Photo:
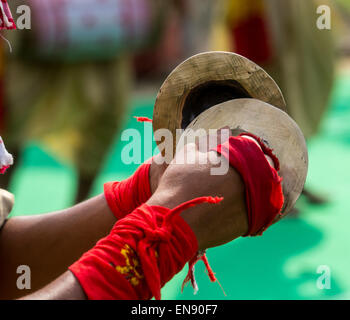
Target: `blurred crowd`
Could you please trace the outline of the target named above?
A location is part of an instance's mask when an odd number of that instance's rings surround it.
[[[350,38],[346,36],[350,25],[350,5],[348,0],[328,1],[302,0],[137,0],[25,0],[11,0],[10,6],[15,17],[17,7],[23,4],[31,7],[31,30],[7,31],[4,36],[12,43],[13,53],[9,52],[6,43],[0,41],[0,133],[17,160],[26,143],[33,140],[40,142],[44,148],[61,160],[73,164],[77,170],[79,180],[76,201],[87,197],[93,181],[113,140],[120,129],[135,83],[162,80],[182,60],[196,53],[211,50],[232,51],[245,56],[265,68],[280,86],[287,103],[288,111],[302,129],[307,139],[316,133],[327,106],[334,77],[335,63],[339,57],[350,53]],[[321,30],[316,27],[317,7],[326,4],[332,9],[332,30]]]

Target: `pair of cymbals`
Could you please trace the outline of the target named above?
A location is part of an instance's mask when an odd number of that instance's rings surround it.
[[[282,184],[284,199],[282,214],[288,213],[295,203],[302,191],[306,178],[308,167],[308,154],[304,136],[295,121],[285,112],[286,104],[280,89],[273,79],[260,67],[248,59],[236,54],[228,52],[206,52],[194,56],[186,60],[174,69],[164,82],[159,91],[154,108],[153,121],[153,130],[169,129],[175,138],[177,129],[185,129],[183,135],[190,135],[198,129],[205,129],[204,132],[225,127],[235,130],[250,132],[261,138],[274,152],[280,162],[280,175],[283,179]],[[176,152],[176,139],[164,147],[171,148]]]

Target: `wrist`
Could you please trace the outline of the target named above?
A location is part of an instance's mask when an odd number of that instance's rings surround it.
[[[195,235],[185,221],[178,215],[188,207],[207,200],[200,199],[183,205],[173,210],[157,206],[142,205],[129,215],[116,223],[107,237],[101,240],[77,262],[68,268],[78,280],[86,295],[90,299],[149,299],[154,295],[156,299],[160,299],[160,288],[184,267],[186,262],[193,258],[198,248]]]
[[[155,192],[153,196],[145,203],[149,206],[157,206],[164,207],[169,209],[173,209],[185,202],[189,200],[183,192],[178,192],[174,187],[173,189],[161,190]],[[192,230],[197,240],[199,250],[203,250],[206,249],[204,244],[205,242],[204,240],[205,238],[199,224],[200,218],[198,217],[198,206],[192,207],[185,210],[180,214],[180,216]],[[203,213],[203,208],[204,206],[208,207],[208,205],[203,205],[199,207],[199,208]]]
[[[120,182],[116,181],[110,182],[104,184],[104,194],[107,202],[110,209],[118,220],[129,214],[139,206],[144,203],[150,198],[152,194],[150,182],[150,172],[151,162],[149,161],[140,166],[132,176],[127,179]]]

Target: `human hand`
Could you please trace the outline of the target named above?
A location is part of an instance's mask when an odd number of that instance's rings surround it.
[[[244,187],[240,176],[233,168],[229,167],[227,173],[223,175],[212,175],[210,170],[214,167],[227,160],[214,151],[200,150],[198,143],[189,143],[182,149],[177,151],[174,159],[164,173],[160,180],[159,185],[155,193],[147,203],[149,205],[159,205],[170,208],[173,208],[182,203],[198,197],[207,196],[216,196],[225,198],[220,204],[202,204],[184,211],[182,215],[186,222],[190,225],[197,237],[199,249],[200,250],[220,245],[228,242],[246,233],[248,229],[248,223],[245,206],[244,195]]]
[[[211,134],[203,136],[197,138],[194,142],[200,152],[206,152],[214,148],[228,140],[228,139],[231,134],[229,127],[224,127],[217,130],[215,134]],[[166,159],[165,159],[160,152],[159,154],[153,157],[151,161],[150,178],[150,182],[152,194],[155,192],[159,184],[160,180],[162,176],[169,164],[170,163],[166,163]],[[180,154],[177,154],[177,162],[179,162]]]

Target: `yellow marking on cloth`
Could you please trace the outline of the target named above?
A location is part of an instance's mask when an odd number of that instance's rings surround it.
[[[125,266],[116,266],[116,270],[121,274],[125,276],[128,281],[134,286],[140,285],[138,284],[141,282],[139,281],[145,277],[136,270],[140,267],[139,259],[135,258],[135,252],[126,244],[123,249],[122,248],[120,252],[125,259]],[[132,258],[129,257],[132,256]]]

